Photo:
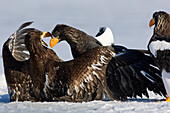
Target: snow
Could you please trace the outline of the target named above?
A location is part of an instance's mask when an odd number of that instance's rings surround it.
[[[0,112],[3,113],[12,112],[23,113],[56,113],[81,113],[79,112],[87,113],[91,112],[92,113],[112,113],[116,112],[127,113],[131,113],[135,112],[142,113],[147,113],[154,112],[159,113],[170,112],[169,107],[170,107],[170,103],[166,102],[156,102],[163,97],[154,95],[154,94],[150,92],[150,95],[153,97],[150,99],[145,98],[143,99],[139,99],[141,98],[135,99],[131,99],[127,101],[123,102],[117,101],[112,101],[108,99],[101,101],[84,102],[80,103],[62,102],[10,102],[9,104],[9,98],[7,94],[6,93],[6,88],[3,86],[0,87],[1,92],[0,97]]]
[[[98,31],[100,27],[106,26],[110,28],[113,32],[115,40],[115,44],[120,44],[125,46],[129,48],[135,48],[146,49],[149,40],[152,35],[153,29],[149,27],[149,21],[152,17],[153,12],[157,11],[162,10],[166,11],[170,13],[170,9],[169,7],[170,1],[168,0],[160,1],[162,0],[140,0],[142,1],[134,0],[79,0],[49,0],[51,1],[43,0],[29,0],[25,1],[21,0],[0,0],[0,12],[1,16],[0,20],[1,39],[0,44],[2,48],[3,44],[12,33],[23,23],[27,21],[34,21],[33,27],[35,27],[43,31],[52,31],[56,24],[67,24],[77,28],[84,31],[90,35],[95,36]],[[147,113],[154,112],[159,113],[170,112],[170,103],[164,102],[156,102],[159,100],[164,98],[150,92],[150,99],[145,98],[141,98],[133,99],[123,102],[117,101],[112,101],[106,98],[105,100],[101,101],[96,101],[79,103],[63,102],[13,102],[9,103],[9,96],[7,93],[7,88],[4,76],[3,65],[2,59],[1,57],[0,62],[0,112],[5,113],[13,112],[22,113],[46,113],[50,112],[65,113],[78,113],[82,112],[89,113],[89,112],[96,113],[104,113],[102,112],[111,113],[117,112],[124,113],[131,113],[136,112],[143,113],[143,112]],[[69,45],[65,42],[61,42],[54,47],[54,49],[60,58],[64,60],[68,60],[72,59],[71,53]],[[48,38],[44,40],[48,43],[49,39]],[[0,48],[0,53],[2,53],[2,49]]]
[[[9,113],[13,112],[22,113],[56,113],[81,113],[79,112],[87,113],[91,112],[92,113],[112,113],[116,112],[127,113],[131,113],[136,112],[141,113],[145,112],[146,113],[155,112],[157,113],[170,112],[169,106],[170,108],[170,103],[166,102],[156,102],[163,98],[159,96],[154,94],[151,91],[150,94],[151,98],[149,99],[145,98],[141,99],[142,98],[134,99],[128,99],[130,100],[124,102],[116,101],[111,101],[110,99],[106,98],[105,100],[101,101],[84,102],[80,103],[64,102],[18,102],[9,102],[9,97],[7,93],[6,83],[3,76],[1,74],[0,79],[2,81],[0,84],[0,113]]]

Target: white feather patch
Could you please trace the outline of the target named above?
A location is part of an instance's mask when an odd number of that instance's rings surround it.
[[[43,91],[44,91],[46,98],[48,96],[47,93],[47,86],[49,89],[48,80],[48,72],[45,73],[46,81],[45,82]]]
[[[113,34],[110,28],[106,27],[105,26],[105,30],[103,34],[97,37],[94,37],[104,46],[112,46],[110,45],[114,43],[114,39]]]
[[[161,70],[159,68],[151,64],[150,65],[150,66],[156,68],[154,69]]]
[[[165,71],[164,69],[162,72],[162,77],[165,88],[168,96],[170,97],[170,73]]]
[[[116,53],[112,52],[110,53],[113,57],[116,56]]]
[[[103,65],[99,62],[96,63],[98,64],[93,64],[99,67]]]
[[[163,51],[164,50],[170,50],[170,43],[163,40],[164,41],[162,41],[156,40],[158,41],[154,41],[150,43],[149,48],[152,54],[156,57],[157,57],[157,51],[159,50]]]
[[[90,75],[86,77],[86,79],[88,82],[93,81],[92,77],[90,76],[92,75]]]
[[[30,55],[29,51],[23,51],[23,53]]]
[[[86,82],[87,84],[88,80],[87,82],[86,78],[84,78],[84,82]]]
[[[101,61],[101,63],[106,64],[105,60],[108,59],[106,57],[102,55],[100,59]]]
[[[90,82],[91,81],[93,81],[92,75],[89,75]]]
[[[86,79],[89,83],[90,81],[90,79],[88,75],[86,78]]]
[[[46,72],[45,75],[46,79],[45,83],[48,87],[48,72]]]
[[[67,94],[70,95],[72,94],[70,92],[68,88],[67,90]]]
[[[91,65],[93,69],[98,70],[102,70],[95,65],[97,64],[93,64]]]
[[[84,86],[83,81],[80,85],[81,88],[84,89]]]
[[[98,79],[100,79],[99,75],[94,71],[92,72],[94,76],[95,75]]]
[[[79,90],[78,86],[75,86],[75,91],[78,92],[79,92]]]

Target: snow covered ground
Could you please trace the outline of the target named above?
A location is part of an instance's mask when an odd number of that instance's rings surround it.
[[[163,98],[157,95],[154,95],[151,91],[150,94],[151,98],[149,99],[145,98],[141,99],[142,98],[134,99],[128,99],[130,100],[124,102],[116,101],[111,101],[110,99],[106,98],[105,100],[101,101],[96,101],[79,103],[63,102],[17,102],[13,102],[9,103],[9,97],[7,93],[7,90],[4,78],[2,77],[4,76],[0,76],[0,80],[2,80],[2,82],[0,84],[0,113],[14,113],[12,112],[21,113],[48,113],[52,112],[51,113],[57,112],[55,113],[82,113],[80,112],[89,113],[112,113],[116,112],[123,113],[136,113],[134,112],[143,113],[148,113],[152,112],[159,113],[165,113],[170,112],[170,103],[166,102],[156,102]]]
[[[145,98],[141,99],[140,98],[136,99],[128,99],[130,100],[124,102],[116,101],[112,101],[108,99],[102,100],[104,101],[96,101],[79,103],[63,102],[17,102],[13,102],[9,103],[9,96],[8,96],[5,82],[2,84],[1,82],[0,87],[0,113],[14,113],[12,112],[21,113],[55,113],[53,112],[60,113],[106,113],[112,113],[116,112],[123,113],[136,113],[134,112],[141,113],[149,113],[153,112],[158,113],[165,113],[170,112],[170,103],[166,102],[156,102],[163,98],[159,96],[154,95],[151,91],[150,94],[151,98],[149,99]]]
[[[147,44],[152,34],[153,30],[148,27],[149,20],[151,19],[153,12],[157,11],[162,10],[166,11],[170,13],[169,0],[143,0],[139,1],[135,0],[85,0],[82,1],[80,0],[52,0],[29,0],[25,1],[21,0],[0,0],[0,27],[1,35],[0,47],[1,45],[0,53],[2,53],[2,48],[3,44],[7,39],[23,22],[30,21],[34,21],[33,27],[35,27],[43,31],[50,31],[54,28],[56,24],[63,23],[73,26],[84,31],[89,34],[94,36],[98,32],[99,27],[103,26],[107,26],[111,28],[114,34],[116,44],[120,44],[125,46],[129,48],[137,48],[146,49]],[[115,101],[111,101],[107,99],[103,101],[98,101],[78,103],[59,102],[55,102],[49,103],[45,102],[41,103],[41,102],[36,103],[28,102],[15,102],[9,103],[9,97],[7,93],[6,83],[4,77],[2,57],[0,60],[0,112],[8,113],[15,112],[20,113],[24,112],[28,113],[32,113],[43,112],[41,113],[52,112],[63,113],[68,112],[73,113],[88,112],[86,113],[93,112],[99,113],[108,112],[122,112],[129,113],[138,112],[142,113],[159,112],[161,113],[166,112],[170,112],[170,103],[165,102],[161,102],[157,103],[158,100],[164,98],[159,96],[155,95],[151,92],[150,93],[151,98],[148,100],[147,98],[139,99],[133,99],[123,102]],[[63,42],[54,47],[54,49],[59,56],[59,57],[65,60],[73,59],[72,58],[69,46],[64,42]],[[45,40],[48,42],[48,39]]]

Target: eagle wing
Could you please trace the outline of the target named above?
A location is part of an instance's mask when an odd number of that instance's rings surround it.
[[[161,72],[158,67],[151,55],[147,52],[149,51],[144,51],[132,50],[117,46],[113,46],[115,49],[121,51],[121,52],[116,51],[118,54],[114,57],[113,57],[108,65],[107,70],[107,83],[111,91],[110,93],[110,97],[115,99],[118,100],[126,100],[128,96],[129,97],[134,97],[138,96],[142,97],[142,94],[148,97],[149,97],[147,90],[148,89],[153,92],[162,95],[163,93],[164,97],[166,94],[165,89],[163,85],[161,74]]]
[[[84,101],[88,101],[96,99],[103,99],[103,96],[105,88],[106,70],[107,65],[111,58],[115,55],[113,52],[113,48],[111,47],[97,47],[90,51],[75,59],[71,61],[65,62],[57,62],[55,66],[55,67],[57,71],[55,80],[51,78],[48,82],[48,87],[55,83],[54,88],[55,86],[57,90],[61,90],[60,91],[56,91],[54,92],[58,92],[58,94],[62,94],[58,100],[71,101],[81,102]],[[50,73],[49,71],[48,78],[50,78]],[[69,100],[65,99],[70,96]],[[62,88],[59,87],[63,86],[62,87]],[[54,68],[49,68],[52,69]]]
[[[23,24],[16,30],[18,31],[14,32],[9,38],[8,41],[7,45],[8,43],[8,47],[13,57],[18,61],[25,61],[30,58],[29,52],[28,51],[25,45],[25,36],[27,33],[28,32],[34,30],[34,28],[24,28],[26,27],[33,23],[34,22],[27,22]]]

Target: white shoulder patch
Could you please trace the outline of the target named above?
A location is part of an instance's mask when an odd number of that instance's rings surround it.
[[[105,29],[104,33],[99,36],[95,37],[103,46],[110,46],[114,43],[114,39],[113,34],[110,28],[108,27],[104,27]]]
[[[152,54],[156,57],[157,57],[157,51],[159,50],[163,50],[161,51],[166,50],[170,50],[170,43],[163,40],[163,41],[156,40],[158,41],[154,41],[150,43],[149,48]]]

